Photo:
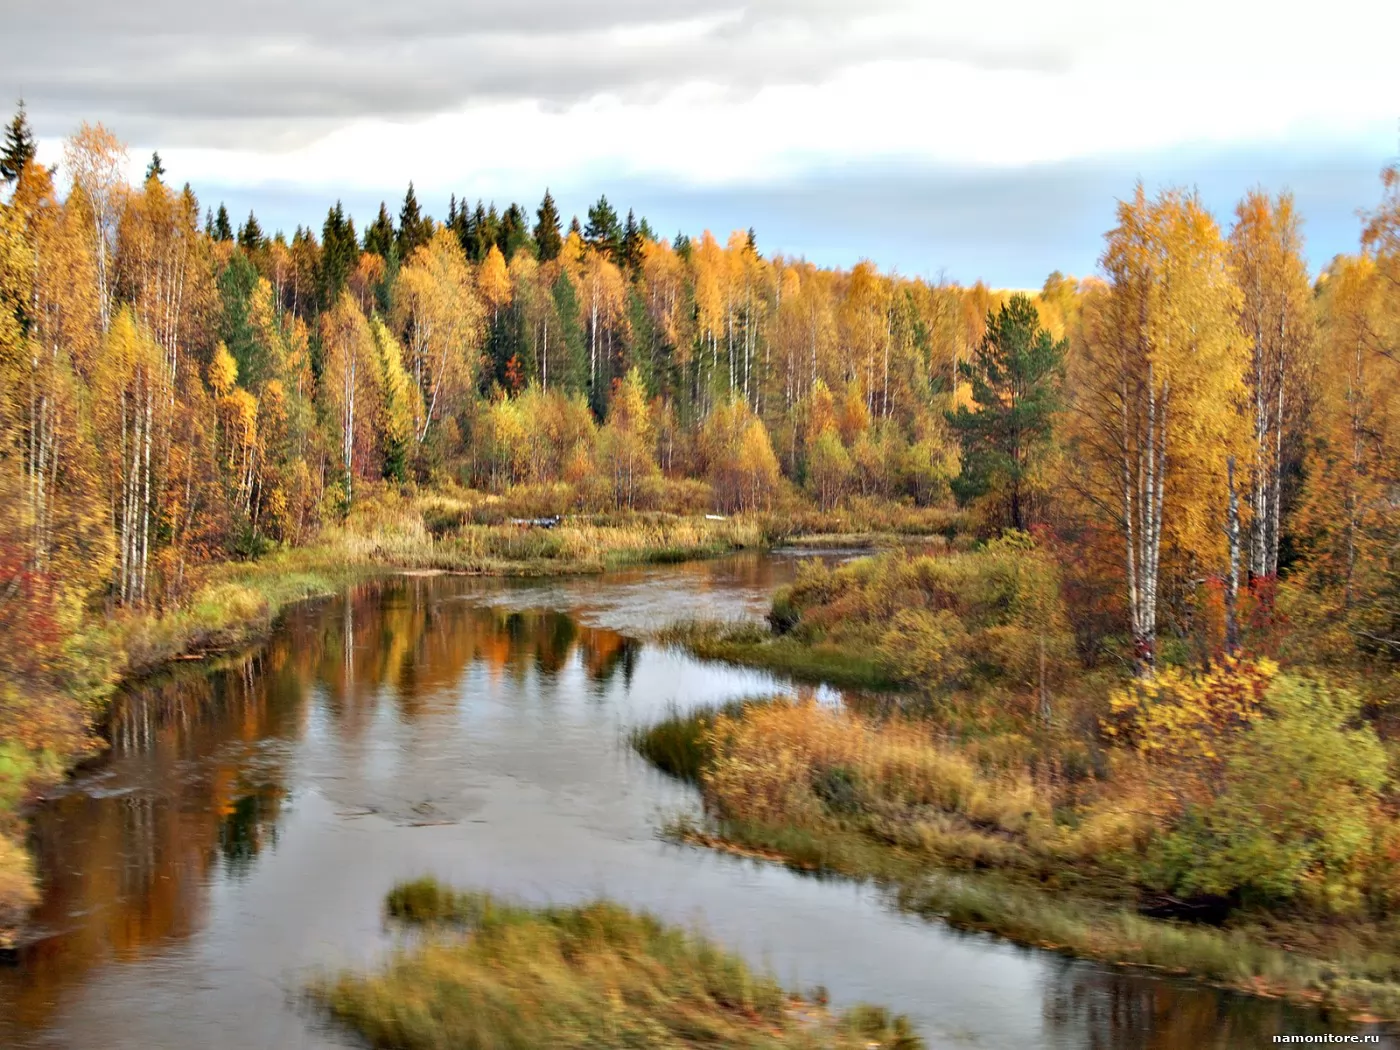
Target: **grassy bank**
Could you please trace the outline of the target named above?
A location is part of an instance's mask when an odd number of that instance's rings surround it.
[[[787,864],[795,869],[872,880],[887,887],[900,907],[953,924],[1085,958],[1139,966],[1196,978],[1249,993],[1279,996],[1388,1017],[1400,1016],[1400,957],[1393,951],[1394,931],[1372,922],[1321,921],[1304,913],[1235,912],[1221,926],[1156,918],[1141,913],[1147,898],[1107,847],[1114,831],[1106,819],[1067,819],[1048,805],[1032,780],[933,742],[921,727],[895,719],[878,725],[845,713],[779,700],[685,713],[634,733],[634,747],[661,768],[698,784],[706,804],[706,819],[677,821],[668,832],[693,844]]]
[[[312,995],[329,1013],[377,1047],[416,1050],[448,1046],[503,1048],[641,1048],[722,1046],[769,1050],[803,1048],[916,1050],[924,1045],[905,1020],[876,1007],[859,1006],[838,1015],[825,1009],[818,993],[807,1000],[786,992],[771,976],[753,972],[742,960],[699,935],[603,900],[575,907],[528,908],[504,903],[485,894],[456,892],[427,879],[397,886],[386,899],[390,917],[427,928],[427,935],[397,952],[377,974],[342,973],[313,983]]]

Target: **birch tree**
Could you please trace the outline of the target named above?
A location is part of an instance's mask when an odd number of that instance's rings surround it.
[[[445,228],[438,230],[427,244],[416,251],[399,275],[394,292],[394,321],[405,342],[406,366],[419,390],[413,433],[420,446],[427,440],[430,429],[447,408],[470,390],[475,381],[478,357],[482,343],[485,310],[455,235]]]
[[[1165,545],[1198,564],[1221,567],[1228,495],[1226,458],[1237,444],[1247,346],[1236,324],[1242,298],[1231,277],[1227,247],[1214,221],[1195,196],[1170,190],[1149,201],[1140,184],[1131,200],[1119,203],[1117,227],[1109,233],[1101,263],[1108,282],[1091,291],[1084,306],[1084,351],[1078,363],[1079,452],[1086,467],[1085,492],[1115,527],[1120,539],[1134,660],[1140,675],[1150,675],[1155,667],[1159,601],[1163,588],[1162,556]]]
[[[1300,220],[1287,193],[1273,200],[1257,189],[1240,201],[1230,239],[1230,263],[1242,294],[1239,324],[1251,343],[1246,378],[1251,441],[1246,499],[1249,512],[1248,571],[1252,578],[1277,576],[1283,505],[1283,476],[1287,460],[1293,457],[1311,380],[1315,325],[1311,290],[1302,252]]]

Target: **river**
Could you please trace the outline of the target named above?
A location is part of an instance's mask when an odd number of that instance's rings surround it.
[[[651,769],[627,747],[626,731],[674,708],[789,688],[771,675],[707,663],[636,640],[648,630],[683,616],[760,616],[774,587],[792,577],[797,555],[752,555],[560,581],[505,581],[447,576],[399,576],[293,609],[266,645],[215,668],[189,667],[129,691],[115,711],[109,753],[39,804],[32,834],[46,890],[35,920],[40,936],[0,973],[0,1047],[91,1050],[325,1050],[359,1045],[308,1008],[298,992],[309,974],[343,965],[371,965],[394,944],[379,911],[384,893],[399,879],[425,874],[532,902],[570,902],[603,895],[703,929],[795,986],[825,985],[837,1006],[867,999],[911,1015],[932,1047],[1192,1050],[1271,1045],[1271,1035],[1355,1031],[1344,1019],[1072,960],[898,914],[871,888],[667,843],[655,833],[670,815],[696,807],[694,792]]]

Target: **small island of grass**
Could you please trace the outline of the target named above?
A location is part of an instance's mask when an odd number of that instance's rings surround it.
[[[742,959],[695,933],[603,900],[576,906],[533,908],[512,904],[483,893],[454,891],[429,878],[395,886],[385,904],[391,919],[422,927],[426,936],[401,949],[375,974],[341,973],[313,983],[310,993],[335,1018],[360,1033],[374,1047],[420,1050],[450,1046],[507,1050],[724,1047],[776,1050],[792,1048],[920,1050],[924,1045],[906,1019],[864,1004],[840,1013],[826,1009],[821,991],[804,998],[785,991],[771,976],[753,972]]]

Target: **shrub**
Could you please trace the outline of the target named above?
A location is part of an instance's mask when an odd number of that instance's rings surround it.
[[[1229,744],[1224,760],[1222,789],[1209,801],[1190,805],[1181,821],[1152,852],[1150,862],[1160,882],[1179,893],[1227,896],[1266,904],[1299,898],[1328,912],[1350,912],[1360,907],[1363,884],[1362,858],[1380,822],[1379,791],[1386,778],[1387,757],[1371,727],[1358,727],[1360,701],[1351,693],[1291,677],[1281,677],[1267,690],[1267,716],[1256,719]]]

